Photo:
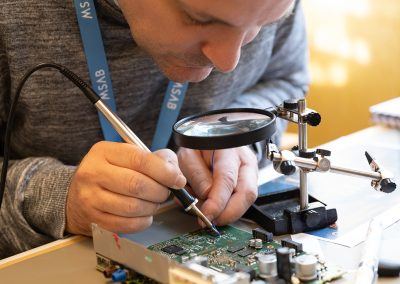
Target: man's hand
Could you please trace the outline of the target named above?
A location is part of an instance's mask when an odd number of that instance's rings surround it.
[[[214,169],[211,173],[212,151],[201,151],[181,148],[178,153],[179,164],[191,187],[194,193],[199,199],[201,204],[200,209],[205,215],[217,225],[224,225],[232,222],[240,218],[249,207],[257,199],[257,188],[258,169],[256,157],[248,147],[241,147],[232,149],[216,150],[214,157]]]
[[[133,145],[124,143],[104,142],[96,143],[84,158],[73,176],[69,190],[66,209],[67,221],[66,230],[71,233],[91,235],[91,222],[96,223],[104,228],[114,232],[133,232],[142,230],[151,225],[153,216],[160,204],[168,198],[170,192],[166,187],[181,188],[187,183],[179,168],[176,155],[171,150],[161,150],[153,153],[149,153]]]

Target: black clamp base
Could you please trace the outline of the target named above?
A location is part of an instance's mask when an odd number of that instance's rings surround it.
[[[325,204],[319,201],[313,197],[309,195],[309,207],[304,210],[300,210],[300,193],[298,187],[292,186],[278,192],[266,193],[258,197],[256,201],[247,211],[243,217],[250,219],[254,221],[268,231],[273,233],[274,235],[293,234],[324,228],[336,222],[337,218],[337,213],[335,208],[327,209]],[[266,186],[271,186],[266,184],[259,187]]]

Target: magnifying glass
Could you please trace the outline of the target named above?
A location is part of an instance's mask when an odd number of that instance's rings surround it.
[[[208,150],[232,148],[252,144],[263,140],[270,139],[276,130],[276,117],[274,113],[266,110],[250,108],[233,108],[229,109],[225,109],[210,111],[187,117],[174,124],[173,131],[174,142],[179,146],[193,149],[204,150]]]

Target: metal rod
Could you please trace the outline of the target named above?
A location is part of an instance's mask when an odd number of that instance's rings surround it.
[[[345,174],[351,176],[363,177],[370,178],[376,180],[382,179],[381,178],[381,174],[378,172],[370,172],[358,170],[355,170],[338,166],[331,165],[330,171],[334,173],[338,173]]]
[[[303,120],[302,116],[303,114],[306,110],[306,100],[302,99],[298,101],[298,121],[299,143],[299,151],[303,150],[304,151],[308,150],[307,149],[307,125]],[[308,190],[307,177],[307,173],[304,169],[300,169],[299,175],[300,181],[300,209],[303,210],[308,208]]]
[[[360,177],[371,178],[369,179],[380,180],[382,175],[378,172],[366,171],[351,169],[339,166],[336,166],[331,164],[330,167],[329,171],[333,173],[343,174],[346,175]],[[318,166],[317,162],[311,159],[303,158],[299,157],[295,157],[293,161],[294,161],[295,165],[301,168],[304,168],[313,171],[315,170],[318,171]],[[280,153],[274,153],[273,157],[273,161],[280,161],[282,157]]]

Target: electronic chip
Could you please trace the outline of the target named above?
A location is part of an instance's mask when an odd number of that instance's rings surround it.
[[[253,253],[253,251],[249,249],[246,249],[238,253],[239,256],[244,257],[245,257]]]
[[[241,245],[233,245],[235,246],[230,246],[227,250],[228,252],[233,253],[237,252],[245,248],[245,246]]]
[[[167,253],[170,254],[182,255],[182,254],[186,253],[185,249],[176,245],[170,245],[168,246],[167,246],[161,249],[162,251]]]

